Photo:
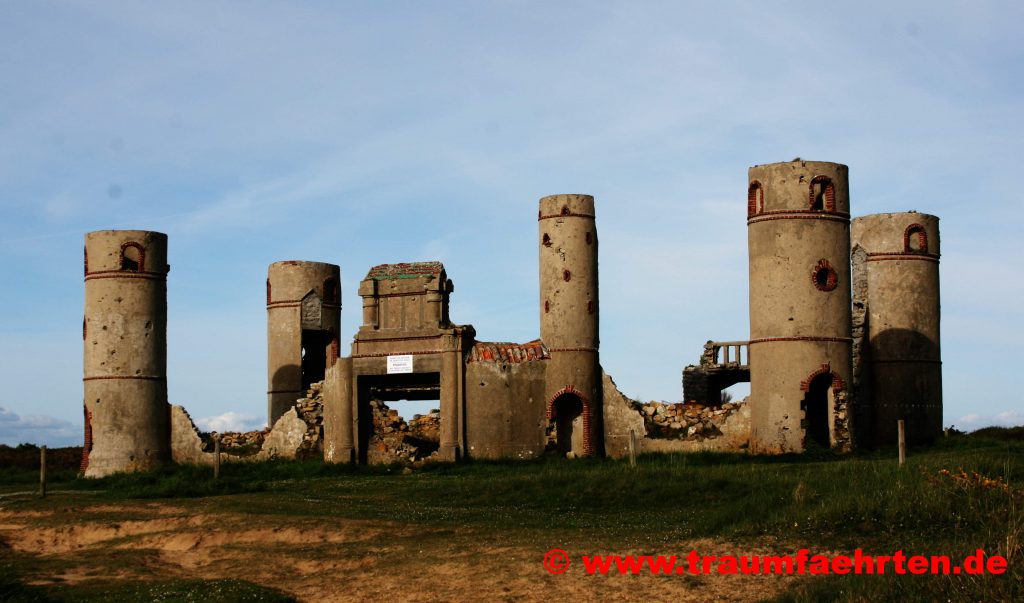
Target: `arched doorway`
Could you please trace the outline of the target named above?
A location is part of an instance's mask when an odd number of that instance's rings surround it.
[[[566,392],[561,394],[552,402],[550,419],[554,425],[554,448],[559,454],[564,456],[573,453],[582,456],[585,451],[585,437],[583,421],[584,404],[581,398],[573,393]]]

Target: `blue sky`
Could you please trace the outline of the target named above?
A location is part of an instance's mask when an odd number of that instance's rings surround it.
[[[81,439],[82,242],[85,231],[112,228],[161,230],[170,236],[168,394],[208,425],[248,427],[265,419],[265,267],[274,260],[301,259],[338,263],[343,272],[343,341],[349,341],[361,318],[356,286],[372,264],[440,259],[456,283],[451,317],[475,326],[481,340],[527,341],[539,335],[535,204],[543,195],[579,192],[596,196],[600,238],[602,362],[627,396],[678,401],[681,367],[697,360],[704,340],[747,339],[746,170],[751,165],[801,158],[849,164],[853,215],[913,209],[941,216],[945,423],[962,427],[1024,423],[1021,395],[1009,377],[1019,371],[1017,342],[1024,338],[1016,219],[1023,205],[1019,186],[1024,44],[1019,32],[1024,4],[982,2],[706,2],[23,2],[0,4],[0,383],[0,442],[78,443]]]

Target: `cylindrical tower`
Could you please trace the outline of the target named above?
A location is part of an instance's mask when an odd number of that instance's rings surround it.
[[[850,252],[848,168],[838,163],[797,161],[756,166],[749,169],[748,223],[751,393],[751,422],[750,451],[757,453],[777,453],[801,451],[809,446],[847,448],[851,445],[847,399],[851,370]]]
[[[338,358],[339,348],[341,303],[340,268],[333,264],[303,261],[280,261],[269,265],[266,292],[268,327],[268,425],[272,426],[303,395],[310,384],[323,380],[326,368]]]
[[[601,375],[599,361],[598,250],[593,196],[569,194],[544,197],[540,201],[539,220],[540,274],[540,313],[541,337],[550,352],[545,371],[547,417],[551,421],[555,444],[561,453],[580,455],[601,454]]]
[[[82,467],[87,477],[100,477],[117,472],[149,469],[170,460],[169,406],[167,402],[166,366],[166,320],[167,235],[157,232],[124,230],[88,232],[85,236],[85,312],[83,324],[84,368],[85,442]]]
[[[875,445],[895,443],[897,438],[897,420],[904,419],[908,443],[932,441],[942,431],[942,397],[940,341],[939,252],[939,220],[936,216],[912,212],[867,215],[853,220],[852,237],[854,247],[855,303],[864,310],[864,339],[860,349],[860,376],[857,393],[871,420],[871,433],[866,436]]]

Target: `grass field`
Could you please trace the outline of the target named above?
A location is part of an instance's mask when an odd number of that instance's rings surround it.
[[[623,461],[546,459],[538,462],[438,464],[408,473],[397,467],[343,467],[312,461],[227,465],[216,482],[207,467],[173,467],[150,473],[83,481],[59,470],[46,499],[30,494],[38,475],[25,467],[3,469],[0,491],[0,600],[126,601],[443,600],[752,600],[813,601],[1024,600],[1024,571],[1021,567],[1024,444],[1019,428],[948,437],[930,449],[912,450],[905,467],[898,467],[892,450],[842,457],[828,454],[763,458],[720,454],[641,456],[635,469]],[[871,554],[942,554],[961,557],[981,549],[1010,560],[1005,575],[725,576],[589,576],[577,565],[562,575],[549,575],[540,563],[546,550],[562,548],[572,555],[639,554],[790,554],[803,547],[822,554],[848,554],[858,547]]]

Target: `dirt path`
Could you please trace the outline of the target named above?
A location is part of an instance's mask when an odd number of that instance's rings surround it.
[[[131,580],[165,578],[243,579],[290,593],[303,601],[519,601],[588,600],[756,601],[790,586],[793,578],[766,576],[716,575],[709,576],[587,575],[580,564],[579,554],[684,554],[694,549],[706,554],[776,554],[781,551],[708,540],[649,544],[649,549],[616,551],[584,541],[544,542],[545,534],[498,534],[477,527],[441,528],[376,521],[207,512],[197,508],[148,503],[61,509],[51,512],[0,510],[0,550],[47,561],[32,579],[35,584],[104,579]],[[572,564],[561,576],[548,573],[541,562],[550,548],[563,548],[571,554]]]

